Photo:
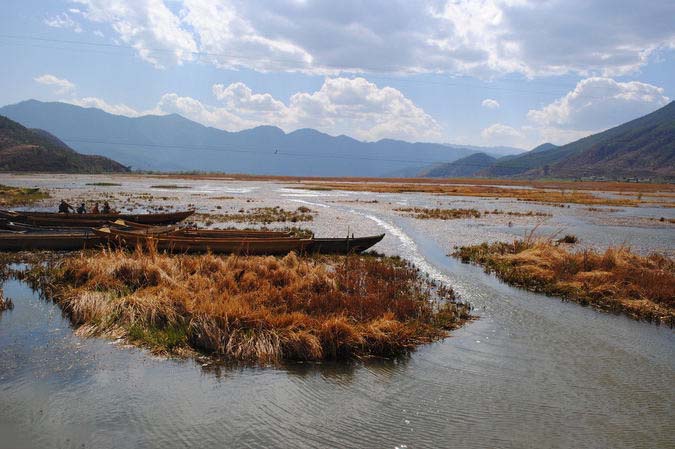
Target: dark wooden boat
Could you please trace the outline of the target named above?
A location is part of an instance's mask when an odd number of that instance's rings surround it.
[[[104,241],[91,230],[83,231],[72,231],[68,232],[48,230],[44,231],[6,231],[0,231],[0,251],[7,251],[36,250],[47,250],[62,251],[77,250],[99,246]]]
[[[385,234],[381,234],[375,236],[343,238],[312,238],[312,244],[308,250],[309,252],[323,254],[340,254],[359,253],[364,251],[373,246],[384,238]]]
[[[121,220],[117,220],[114,222],[110,222],[109,225],[115,227],[121,227],[122,230],[137,230],[142,233],[168,233],[179,236],[220,238],[289,238],[294,235],[288,231],[253,230],[227,229],[203,229],[188,227],[182,227],[180,228],[168,226],[164,228]]]
[[[36,212],[22,211],[0,211],[0,218],[4,218],[9,219],[15,222],[20,222],[38,226],[53,227],[96,227],[104,225],[108,222],[118,220],[123,220],[141,224],[156,225],[164,225],[177,223],[185,219],[195,212],[192,210],[178,212],[139,214],[87,214]]]
[[[112,244],[133,248],[138,246],[145,247],[154,247],[158,250],[179,253],[201,253],[205,252],[250,255],[269,255],[286,254],[292,251],[303,252],[312,244],[312,239],[286,238],[218,238],[200,237],[165,234],[156,234],[152,235],[134,231],[123,231],[112,228],[101,228],[93,230],[98,236]]]

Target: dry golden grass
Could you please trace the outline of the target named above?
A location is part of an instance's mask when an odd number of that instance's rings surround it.
[[[459,248],[453,255],[467,263],[472,262],[484,266],[487,272],[493,272],[505,282],[534,291],[557,296],[603,310],[623,313],[632,317],[658,323],[675,324],[675,261],[662,255],[656,254],[641,256],[632,252],[626,247],[610,248],[603,252],[588,250],[574,252],[549,240],[526,239],[507,243],[484,244]]]
[[[163,255],[155,253],[103,251],[67,257],[47,272],[47,292],[63,309],[81,334],[121,337],[160,352],[187,354],[197,351],[232,360],[263,363],[273,363],[285,360],[316,360],[374,356],[397,356],[417,346],[440,338],[469,318],[469,307],[456,301],[452,290],[433,286],[413,267],[400,259],[375,257],[370,255],[327,258],[300,258],[292,253],[282,258],[262,257]]]

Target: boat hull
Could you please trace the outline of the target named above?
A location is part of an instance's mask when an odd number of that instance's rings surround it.
[[[97,247],[101,245],[103,241],[100,237],[91,232],[85,233],[40,232],[16,233],[2,232],[0,235],[0,251],[48,250],[55,251],[69,251]]]
[[[359,253],[365,251],[379,242],[383,239],[385,234],[380,234],[380,235],[364,237],[350,238],[316,238],[312,239],[312,244],[308,250],[309,252],[321,254],[340,254]]]
[[[93,230],[97,235],[115,245],[120,245],[128,248],[143,247],[152,247],[160,251],[175,253],[203,253],[207,252],[216,253],[250,255],[277,255],[286,254],[292,251],[299,252],[305,252],[311,245],[311,239],[304,239],[282,238],[278,239],[268,238],[217,238],[191,237],[168,235],[147,235],[134,232],[120,232],[113,229],[107,230]]]
[[[20,222],[38,226],[65,227],[92,227],[101,226],[111,221],[122,220],[143,224],[152,225],[159,225],[174,224],[184,220],[195,212],[191,210],[179,212],[150,214],[76,214],[33,212],[25,212],[1,211],[0,216],[11,220],[15,222]]]

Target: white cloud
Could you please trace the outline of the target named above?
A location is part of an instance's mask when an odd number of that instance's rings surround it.
[[[499,101],[493,99],[489,99],[489,98],[482,101],[481,105],[486,108],[491,109],[496,109],[500,107]]]
[[[393,138],[416,141],[442,141],[441,127],[434,119],[396,89],[389,87],[380,88],[362,78],[327,78],[321,88],[314,92],[299,92],[293,95],[286,104],[267,93],[255,93],[243,83],[239,82],[228,85],[216,84],[212,88],[215,98],[222,103],[218,105],[208,105],[197,99],[172,93],[164,94],[154,108],[144,111],[138,111],[124,104],[111,104],[100,98],[92,97],[62,100],[82,107],[95,107],[111,113],[133,117],[146,114],[164,114],[177,113],[205,125],[232,131],[236,131],[262,125],[278,126],[288,132],[301,128],[314,128],[332,135],[344,134],[365,140],[378,140],[384,138]]]
[[[54,28],[58,28],[71,29],[77,33],[81,33],[83,30],[78,22],[73,19],[65,12],[49,18],[44,19],[44,23],[48,26]],[[76,13],[80,11],[70,9],[71,13]]]
[[[573,0],[557,1],[513,0],[469,0],[412,2],[407,0],[374,0],[355,4],[331,1],[257,0],[185,0],[171,3],[171,10],[162,0],[74,0],[82,4],[82,16],[92,21],[109,24],[122,41],[136,48],[141,57],[158,66],[192,60],[194,51],[199,51],[201,60],[226,68],[250,68],[261,71],[301,71],[330,74],[340,71],[363,72],[433,72],[460,73],[485,77],[506,73],[520,73],[530,77],[566,73],[609,76],[634,72],[662,50],[675,48],[675,28],[671,25],[675,12],[675,1],[642,2],[637,14],[633,0]]]
[[[614,126],[653,111],[669,103],[669,98],[664,95],[664,89],[653,85],[636,81],[626,82],[618,82],[610,78],[593,77],[579,81],[574,89],[561,98],[540,109],[530,110],[527,115],[528,119],[535,124],[541,126],[550,126],[567,129],[578,129],[583,126],[587,129],[603,129]]]
[[[484,144],[490,145],[519,146],[523,145],[526,138],[522,131],[516,129],[510,126],[499,123],[496,123],[482,130],[481,135]]]
[[[575,88],[562,97],[539,109],[529,110],[526,117],[526,124],[517,128],[501,124],[495,124],[483,130],[481,136],[484,144],[495,144],[516,145],[524,147],[533,147],[544,142],[551,142],[557,144],[565,144],[621,124],[652,112],[666,105],[670,100],[664,93],[664,89],[650,84],[635,81],[625,82],[618,82],[610,78],[591,77],[578,82]]]
[[[33,79],[40,84],[51,86],[55,89],[55,93],[62,94],[71,91],[75,89],[75,84],[66,79],[62,79],[55,76],[51,74],[44,74]]]
[[[198,49],[193,35],[182,27],[180,19],[166,6],[162,0],[73,0],[83,5],[82,15],[92,22],[108,24],[124,43],[132,46],[141,58],[160,68],[170,64],[181,64],[194,58],[194,54]]]
[[[122,115],[130,117],[135,117],[143,115],[147,113],[138,111],[124,104],[111,104],[102,99],[94,97],[83,97],[85,98],[63,99],[64,102],[83,107],[88,107],[100,109],[109,113],[117,115]]]

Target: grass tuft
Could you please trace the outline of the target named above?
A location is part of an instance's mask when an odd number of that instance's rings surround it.
[[[199,352],[230,360],[267,364],[290,360],[318,360],[376,356],[392,357],[406,353],[418,345],[439,339],[470,318],[470,307],[457,300],[452,289],[434,285],[413,266],[401,259],[371,256],[301,257],[293,253],[280,257],[198,256],[116,251],[100,251],[64,257],[46,272],[48,294],[59,304],[82,335],[99,335],[125,338],[132,343],[148,347],[158,353],[183,354]]]
[[[511,243],[499,242],[458,248],[453,254],[466,263],[475,263],[484,267],[487,272],[493,272],[506,283],[549,295],[557,296],[602,310],[623,313],[634,318],[673,326],[675,322],[675,261],[665,256],[656,253],[646,256],[636,254],[626,247],[610,248],[603,252],[584,250],[573,252],[550,240],[530,238],[523,240],[517,240]]]

